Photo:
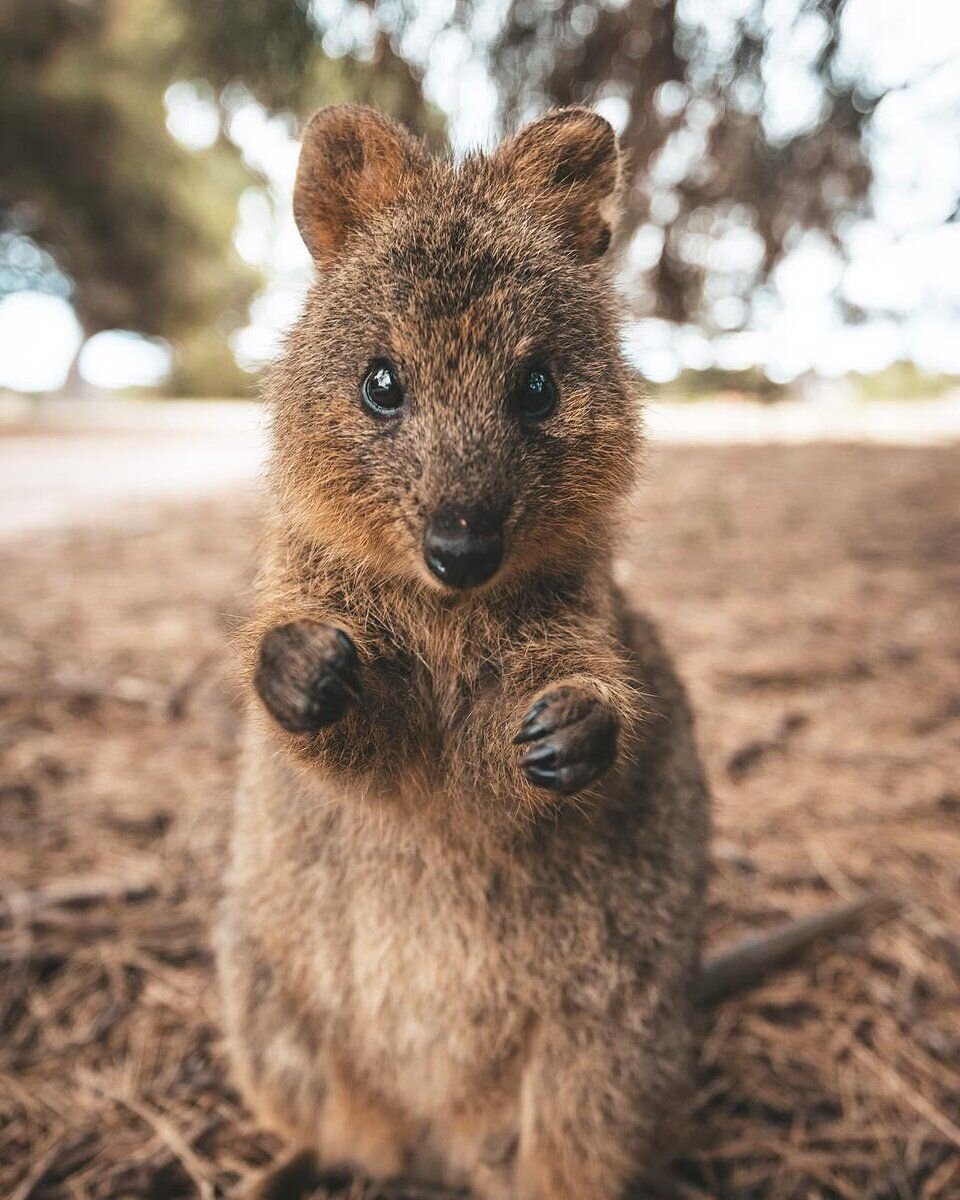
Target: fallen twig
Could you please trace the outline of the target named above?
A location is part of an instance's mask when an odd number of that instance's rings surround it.
[[[54,1166],[63,1156],[79,1147],[90,1135],[88,1130],[78,1134],[64,1136],[55,1140],[34,1164],[20,1184],[10,1196],[10,1200],[29,1200],[34,1194]]]
[[[43,911],[52,908],[69,908],[84,907],[99,903],[115,902],[132,903],[151,897],[157,893],[156,881],[148,879],[126,879],[95,876],[60,880],[34,889],[7,892],[0,902],[0,919],[13,923],[25,923],[34,919]]]
[[[153,1129],[180,1163],[196,1187],[200,1200],[214,1200],[214,1186],[205,1166],[175,1124],[163,1114],[142,1101],[122,1092],[111,1090],[103,1080],[88,1074],[84,1081],[103,1095],[126,1108],[142,1121]]]

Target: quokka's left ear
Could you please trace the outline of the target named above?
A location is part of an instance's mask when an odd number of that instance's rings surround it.
[[[587,261],[598,258],[606,252],[613,234],[622,172],[622,159],[614,130],[604,118],[584,107],[571,107],[550,112],[528,125],[502,147],[496,156],[508,176],[510,185],[542,206],[545,216],[558,224],[580,260]]]

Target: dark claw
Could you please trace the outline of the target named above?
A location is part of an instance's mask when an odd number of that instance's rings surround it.
[[[546,696],[537,701],[526,713],[520,731],[513,741],[517,745],[541,736],[548,731],[548,726],[536,720],[544,711],[550,702],[550,697]]]
[[[549,728],[540,722],[535,721],[531,724],[528,718],[517,735],[513,740],[514,744],[522,744],[539,738],[550,732]]]
[[[542,769],[535,767],[527,767],[525,770],[526,775],[532,781],[548,788],[554,789],[558,778],[558,771],[549,769]]]
[[[527,712],[525,716],[525,722],[529,722],[536,717],[548,707],[550,700],[550,696],[544,696],[534,703]]]
[[[552,767],[556,765],[557,759],[557,751],[555,746],[548,743],[532,749],[523,754],[519,760],[522,767]]]
[[[338,642],[347,664],[351,666],[355,665],[357,658],[357,654],[356,647],[353,641],[343,630],[334,627],[335,640]]]
[[[540,698],[525,715],[519,732],[513,740],[518,746],[532,743],[519,757],[519,765],[531,783],[563,794],[572,794],[594,782],[611,766],[616,756],[619,723],[615,712],[598,696],[587,690],[568,686],[559,688]]]

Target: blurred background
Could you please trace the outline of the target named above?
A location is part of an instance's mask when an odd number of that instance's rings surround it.
[[[310,265],[289,214],[299,127],[316,106],[349,99],[374,104],[456,153],[484,145],[548,105],[590,102],[613,122],[629,155],[630,177],[619,249],[622,279],[632,316],[625,339],[632,359],[665,397],[696,397],[730,391],[759,396],[920,398],[949,392],[960,378],[960,8],[953,0],[517,0],[404,2],[400,0],[0,0],[0,389],[27,394],[153,393],[181,397],[250,395],[306,285]]]
[[[299,304],[312,269],[289,212],[301,125],[316,106],[350,99],[375,105],[460,155],[554,104],[592,103],[616,125],[631,162],[617,266],[627,311],[624,348],[646,381],[649,454],[616,575],[631,600],[656,618],[690,690],[716,807],[708,938],[713,946],[870,891],[895,896],[901,916],[821,950],[708,1015],[690,1134],[656,1196],[665,1200],[956,1200],[960,1193],[960,328],[960,3],[956,0],[379,0],[0,0],[0,1195],[26,1200],[210,1200],[235,1195],[279,1149],[246,1112],[226,1073],[210,942],[246,701],[231,640],[248,613],[262,503],[256,485],[267,442],[257,380]],[[425,1193],[330,1178],[315,1200],[416,1200]]]

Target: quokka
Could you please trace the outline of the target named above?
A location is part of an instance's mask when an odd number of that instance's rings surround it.
[[[261,701],[251,710],[218,950],[228,1034],[237,1080],[258,1117],[313,1163],[468,1187],[482,1200],[616,1200],[669,1153],[693,1076],[697,999],[737,978],[737,961],[700,973],[709,804],[686,696],[650,622],[629,610],[612,579],[611,562],[643,442],[637,393],[620,351],[617,302],[607,259],[622,172],[617,140],[606,120],[582,107],[548,113],[489,154],[435,161],[411,134],[372,110],[349,105],[322,109],[305,130],[294,209],[319,275],[267,386],[273,421],[271,504],[255,617],[248,632],[249,674]]]

